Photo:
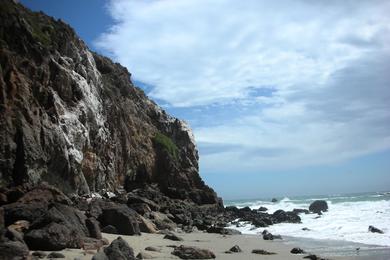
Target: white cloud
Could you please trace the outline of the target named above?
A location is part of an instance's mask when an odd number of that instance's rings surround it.
[[[207,115],[197,112],[196,136],[205,152],[201,154],[202,168],[208,171],[255,171],[265,168],[278,168],[335,162],[390,148],[390,118],[388,101],[390,97],[390,79],[388,74],[390,63],[390,1],[284,1],[188,0],[140,1],[112,0],[108,6],[109,11],[118,23],[96,41],[97,46],[129,68],[135,79],[156,87],[148,94],[153,98],[161,99],[173,108],[183,107],[191,109],[214,106],[219,107],[227,106],[224,116]],[[241,109],[246,113],[234,113]],[[264,89],[273,91],[264,94]],[[234,114],[226,121],[229,113]]]

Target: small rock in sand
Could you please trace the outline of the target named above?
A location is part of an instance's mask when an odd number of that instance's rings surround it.
[[[303,249],[299,248],[295,247],[297,248],[293,248],[290,252],[293,254],[304,254],[305,252]]]
[[[237,245],[233,246],[232,249],[231,247],[229,251],[232,252],[236,253],[241,252],[242,252],[241,248]]]
[[[174,234],[168,234],[164,236],[164,239],[168,239],[174,241],[183,241],[183,240],[182,238],[177,236]]]
[[[273,252],[269,252],[265,250],[261,249],[256,249],[252,250],[253,255],[254,254],[267,255],[272,255],[277,254]]]
[[[61,253],[57,252],[54,252],[50,253],[47,257],[47,258],[52,259],[61,258],[65,258],[65,256]]]
[[[383,234],[384,232],[381,230],[375,227],[370,225],[368,229],[370,232]]]

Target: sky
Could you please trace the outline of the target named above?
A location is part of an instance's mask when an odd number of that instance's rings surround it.
[[[390,15],[390,2],[385,0],[317,0],[277,1],[255,0],[111,0],[82,1],[70,0],[21,0],[22,3],[34,10],[41,10],[70,24],[91,49],[108,56],[128,68],[134,82],[169,113],[188,122],[194,131],[200,154],[200,174],[224,199],[254,198],[314,194],[327,194],[390,190]]]

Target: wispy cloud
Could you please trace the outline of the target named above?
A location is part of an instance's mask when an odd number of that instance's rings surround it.
[[[201,144],[201,165],[205,171],[256,171],[266,168],[288,167],[335,162],[390,148],[390,49],[390,1],[274,1],[196,0],[134,1],[116,0],[109,3],[108,9],[117,23],[96,41],[96,45],[129,68],[135,79],[151,86],[149,95],[169,105],[171,109],[192,110],[189,120],[194,123],[197,139]]]

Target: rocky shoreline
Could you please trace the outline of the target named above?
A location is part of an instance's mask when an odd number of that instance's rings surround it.
[[[183,241],[180,237],[171,232],[180,232],[189,233],[202,231],[222,235],[236,235],[241,233],[236,230],[225,228],[233,221],[250,221],[253,225],[263,227],[277,223],[286,222],[300,222],[299,216],[293,212],[276,211],[273,215],[256,210],[251,210],[247,208],[224,207],[218,204],[204,205],[198,205],[191,201],[170,198],[161,193],[157,187],[150,186],[130,192],[121,194],[107,193],[103,196],[96,194],[89,196],[78,196],[68,197],[58,189],[47,184],[41,184],[30,188],[23,187],[1,190],[0,225],[1,233],[0,258],[7,259],[18,256],[22,259],[29,256],[31,250],[46,251],[56,251],[68,248],[81,248],[91,250],[106,250],[109,242],[102,237],[102,232],[119,235],[138,236],[142,233],[159,234],[165,234],[164,239],[175,241]],[[268,240],[280,239],[281,237],[264,232],[263,239]]]

